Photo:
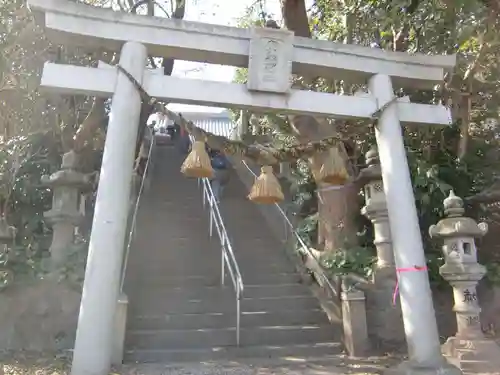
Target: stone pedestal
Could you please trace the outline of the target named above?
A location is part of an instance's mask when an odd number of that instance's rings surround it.
[[[366,315],[366,299],[363,291],[357,290],[352,288],[348,288],[343,284],[341,293],[342,317],[344,340],[344,344],[350,357],[359,357],[366,356],[370,346],[369,344],[368,337]]]
[[[53,198],[52,209],[44,213],[44,217],[53,228],[53,234],[52,243],[50,247],[51,258],[53,267],[56,268],[64,264],[68,255],[68,248],[73,242],[75,227],[79,225],[83,217],[79,209],[79,198],[81,190],[89,183],[87,176],[75,170],[78,162],[76,153],[73,150],[63,155],[61,170],[58,171],[49,176],[42,176],[42,184],[53,188]]]
[[[446,218],[429,228],[431,237],[444,239],[443,252],[445,259],[445,263],[440,269],[440,275],[452,285],[455,303],[453,310],[456,314],[457,324],[457,332],[455,336],[449,338],[442,348],[445,356],[449,357],[450,361],[462,370],[468,373],[481,373],[496,374],[500,373],[500,347],[492,340],[486,339],[481,329],[480,314],[481,310],[479,306],[476,290],[476,286],[486,273],[486,268],[477,262],[477,250],[475,244],[475,238],[485,236],[489,227],[484,223],[477,224],[473,219],[463,216],[464,211],[462,199],[456,196],[452,191],[444,203]]]
[[[126,326],[127,321],[128,301],[128,297],[122,292],[117,302],[116,313],[114,323],[115,323],[113,341],[112,357],[111,361],[112,365],[121,365],[123,361],[125,346]]]
[[[365,185],[364,192],[366,204],[360,212],[372,222],[374,231],[374,241],[377,251],[377,260],[373,273],[373,280],[374,288],[367,292],[368,333],[384,346],[400,346],[405,344],[404,330],[402,322],[401,310],[398,298],[393,304],[393,296],[397,283],[396,269],[394,259],[388,213],[377,150],[374,146],[366,155],[367,167],[360,172],[360,177]]]

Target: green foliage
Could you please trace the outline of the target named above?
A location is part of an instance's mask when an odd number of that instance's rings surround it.
[[[431,285],[432,285],[438,288],[444,287],[448,287],[449,283],[442,278],[439,273],[439,267],[443,266],[444,260],[444,256],[436,251],[431,252],[427,251],[426,256],[427,265],[429,278]]]
[[[0,173],[3,177],[1,192],[3,212],[7,215],[10,225],[14,225],[17,230],[14,244],[5,246],[0,256],[0,268],[12,270],[17,276],[38,273],[37,268],[49,245],[50,233],[43,220],[43,212],[51,208],[51,191],[39,185],[42,175],[49,174],[54,171],[54,167],[59,161],[59,144],[53,138],[53,133],[48,133],[37,133],[27,137],[16,137],[0,145]]]
[[[292,194],[291,211],[300,218],[304,218],[313,215],[317,212],[317,196],[316,192],[317,186],[315,181],[311,173],[308,163],[302,160],[297,160],[296,164],[291,168],[292,176],[291,192]]]
[[[235,75],[233,80],[235,83],[239,83],[241,84],[246,83],[248,75],[248,69],[246,68],[238,68],[237,70],[236,68]]]
[[[313,214],[305,217],[301,220],[297,226],[296,231],[306,246],[312,247],[316,244],[317,240],[318,232],[318,212]],[[302,244],[296,243],[296,250],[300,249],[301,245]]]
[[[496,263],[486,263],[486,266],[488,279],[492,284],[496,285],[500,285],[500,264]]]
[[[341,248],[334,252],[330,252],[324,253],[320,259],[323,267],[333,275],[347,275],[352,274],[368,278],[370,277],[373,271],[373,266],[376,259],[373,253],[372,249],[361,247],[352,247],[348,248]]]
[[[51,228],[46,225],[42,214],[51,208],[52,192],[40,183],[42,175],[50,174],[59,169],[63,152],[67,151],[76,130],[86,114],[89,102],[88,98],[79,96],[43,96],[38,89],[41,71],[44,63],[48,60],[88,65],[96,58],[92,52],[70,47],[55,46],[49,43],[41,29],[36,26],[32,15],[27,8],[25,0],[0,2],[0,106],[0,215],[5,215],[9,224],[16,228],[15,243],[0,247],[0,271],[4,277],[0,276],[0,284],[6,280],[37,277],[47,272],[46,261],[51,238]],[[92,161],[95,155],[91,141],[82,152],[84,159]]]

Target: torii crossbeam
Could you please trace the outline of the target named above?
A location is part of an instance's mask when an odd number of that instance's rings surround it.
[[[143,87],[150,96],[162,100],[184,104],[194,104],[219,107],[227,107],[247,109],[263,112],[272,112],[319,115],[335,118],[349,118],[370,119],[384,103],[379,103],[373,95],[351,96],[292,89],[286,96],[276,93],[257,93],[249,91],[245,84],[230,83],[165,76],[145,69],[143,75]],[[115,68],[103,63],[96,68],[46,63],[42,74],[41,87],[46,91],[53,91],[64,94],[82,94],[90,96],[111,97],[114,93],[118,75]],[[397,107],[399,119],[403,125],[416,124],[451,125],[450,110],[442,105],[433,105],[413,103],[397,100]]]

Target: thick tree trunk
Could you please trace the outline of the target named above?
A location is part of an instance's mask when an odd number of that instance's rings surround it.
[[[318,191],[318,200],[319,220],[318,237],[324,251],[336,251],[337,249],[346,248],[356,243],[356,236],[357,230],[354,219],[357,214],[358,187],[354,184],[344,186],[337,190]],[[327,184],[324,188],[329,188]]]
[[[353,186],[346,187],[335,190],[327,190],[319,192],[318,209],[319,222],[318,226],[318,239],[326,251],[334,251],[356,240],[356,230],[353,219],[358,215],[357,194],[357,188]],[[310,29],[304,0],[281,0],[282,13],[285,25],[288,29],[294,32],[296,36],[311,37]],[[290,116],[294,129],[298,134],[300,139],[304,142],[317,139],[332,134],[335,130],[334,125],[330,125],[327,121],[319,121],[312,116]],[[311,159],[312,165],[321,165],[324,155],[318,155]],[[351,170],[350,165],[346,165],[347,170]],[[319,186],[319,190],[329,186]],[[346,157],[345,164],[349,163]]]
[[[295,35],[310,38],[311,36],[307,14],[304,0],[281,0],[282,14],[285,24],[285,25],[289,30],[294,31]]]

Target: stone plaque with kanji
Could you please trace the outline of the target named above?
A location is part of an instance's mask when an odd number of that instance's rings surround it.
[[[289,92],[291,85],[291,80],[293,52],[293,33],[287,30],[280,30],[265,28],[256,28],[252,30],[252,38],[250,42],[248,73],[247,90],[280,93],[284,94]]]

